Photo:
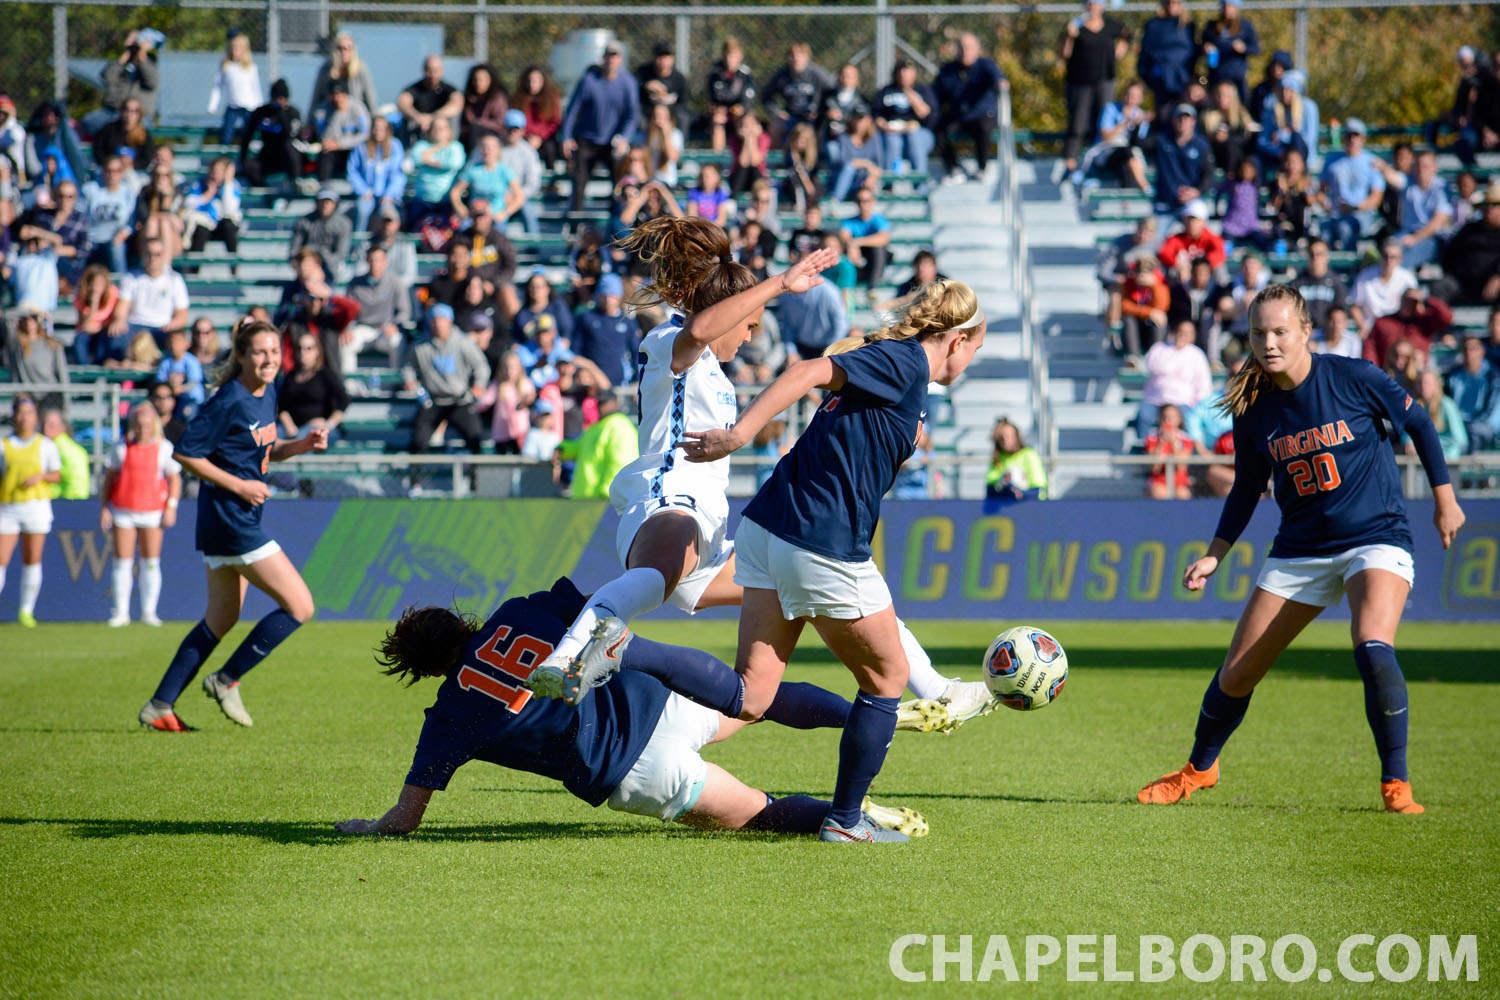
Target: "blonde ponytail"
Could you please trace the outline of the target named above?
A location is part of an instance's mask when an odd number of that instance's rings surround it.
[[[1223,397],[1217,408],[1224,414],[1236,417],[1243,415],[1255,403],[1261,392],[1275,388],[1270,375],[1256,359],[1252,353],[1241,371],[1230,377],[1226,384]],[[1284,283],[1271,283],[1254,296],[1247,311],[1254,326],[1257,310],[1272,303],[1285,301],[1292,303],[1294,316],[1305,332],[1311,329],[1311,317],[1305,300],[1297,289]]]
[[[978,300],[971,288],[963,282],[945,279],[927,284],[894,320],[892,324],[862,336],[852,336],[834,342],[822,354],[828,357],[854,350],[882,340],[923,339],[948,332],[974,320],[978,315]]]

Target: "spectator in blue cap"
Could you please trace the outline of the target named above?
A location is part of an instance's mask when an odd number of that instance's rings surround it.
[[[1271,101],[1276,99],[1280,86],[1280,82],[1285,73],[1294,67],[1292,55],[1284,50],[1275,50],[1267,62],[1264,74],[1261,80],[1252,91],[1247,105],[1257,120]]]
[[[1288,148],[1300,152],[1310,171],[1316,172],[1323,162],[1317,151],[1319,124],[1319,106],[1305,94],[1307,78],[1301,70],[1287,70],[1280,78],[1278,90],[1261,113],[1261,130],[1256,152],[1264,174],[1274,171]]]
[[[439,423],[446,421],[449,427],[458,432],[471,452],[478,453],[481,446],[482,428],[474,406],[477,395],[489,384],[490,367],[479,347],[467,336],[453,333],[454,312],[448,305],[440,303],[429,307],[427,315],[430,336],[413,347],[403,368],[403,380],[407,391],[418,392],[421,405],[414,421],[410,451],[419,454],[426,451],[430,440]]]
[[[639,324],[623,312],[623,282],[619,275],[605,274],[599,279],[594,306],[576,317],[572,347],[577,354],[594,362],[613,385],[629,384],[635,380],[634,357],[640,334]]]
[[[541,234],[537,200],[542,182],[542,163],[537,150],[526,140],[525,131],[527,122],[525,111],[511,108],[504,117],[504,132],[500,160],[510,171],[525,198],[518,210],[527,234],[533,236]]]
[[[1385,178],[1372,157],[1365,149],[1367,127],[1360,118],[1350,118],[1346,124],[1343,140],[1343,153],[1330,158],[1322,173],[1322,191],[1319,199],[1330,216],[1324,221],[1324,235],[1334,249],[1354,251],[1361,237],[1373,235],[1378,219],[1377,213],[1386,187]]]

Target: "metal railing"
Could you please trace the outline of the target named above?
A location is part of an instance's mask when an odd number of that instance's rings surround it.
[[[338,453],[304,455],[271,465],[267,478],[276,497],[332,499],[415,497],[450,500],[555,497],[561,492],[554,482],[552,462],[507,455]],[[1105,495],[1090,493],[1097,500],[1133,499],[1143,495],[1146,473],[1159,469],[1169,483],[1175,482],[1179,468],[1233,467],[1233,457],[1205,455],[1171,456],[1142,455],[1087,456],[1064,453],[1043,458],[1049,483],[1055,482],[1058,472],[1072,468],[1104,469],[1117,486]],[[982,481],[982,476],[963,476],[964,470],[987,469],[991,461],[987,455],[943,455],[927,459],[931,499],[982,500],[984,491],[960,491],[958,484]],[[1464,499],[1500,499],[1500,451],[1459,457],[1448,461],[1457,495]],[[740,453],[731,458],[730,497],[751,497],[766,460]],[[1407,499],[1430,497],[1424,470],[1415,455],[1396,455]],[[102,480],[103,456],[90,458],[96,486]]]
[[[105,449],[112,441],[121,412],[122,385],[102,378],[89,383],[0,383],[0,410],[4,411],[7,420],[12,398],[19,396],[29,396],[44,404],[47,397],[61,397],[65,413],[75,429],[79,421],[91,424],[90,447],[92,460],[103,462]]]
[[[1002,216],[1009,225],[1011,237],[1011,282],[1016,294],[1019,314],[1021,352],[1027,362],[1028,388],[1032,403],[1036,439],[1040,444],[1039,450],[1044,456],[1056,452],[1051,416],[1047,364],[1043,343],[1038,335],[1039,319],[1030,258],[1029,237],[1025,223],[1018,175],[1020,166],[1013,119],[1010,87],[1003,87],[999,95],[998,140],[997,156],[1002,170]]]

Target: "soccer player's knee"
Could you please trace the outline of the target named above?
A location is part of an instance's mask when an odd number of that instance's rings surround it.
[[[1256,679],[1243,659],[1226,662],[1218,673],[1218,686],[1223,693],[1231,697],[1240,698],[1249,696],[1254,690]]]
[[[767,695],[761,695],[753,692],[747,688],[745,692],[740,713],[738,717],[741,721],[750,722],[756,722],[760,721],[776,696],[774,690]]]

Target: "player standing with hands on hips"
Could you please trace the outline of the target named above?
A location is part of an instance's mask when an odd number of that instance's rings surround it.
[[[174,456],[181,467],[201,479],[195,541],[207,565],[207,610],[181,644],[153,696],[138,713],[141,724],[163,732],[191,731],[175,714],[174,702],[240,615],[247,586],[252,583],[280,605],[257,624],[220,670],[204,678],[203,689],[232,721],[247,727],[253,724],[238,691],[239,680],[314,613],[313,599],[297,568],[261,527],[264,504],[271,492],[264,478],[270,463],[328,447],[326,429],[316,427],[300,440],[277,441],[277,395],[274,383],[281,367],[281,336],[275,325],[247,318],[241,320],[232,336],[232,352],[213,397],[200,409],[177,444]]]
[[[953,384],[984,341],[985,321],[973,291],[962,282],[943,280],[928,285],[891,327],[833,343],[823,357],[797,362],[762,392],[732,427],[686,433],[682,448],[690,462],[713,462],[746,445],[765,424],[816,387],[829,393],[808,427],[745,509],[736,538],[736,580],[743,588],[736,669],[744,678],[743,718],[760,718],[772,701],[802,629],[810,620],[827,646],[853,672],[860,689],[844,726],[833,802],[819,837],[829,842],[905,841],[904,835],[878,827],[860,814],[861,801],[882,765],[897,722],[898,699],[907,682],[908,665],[888,587],[871,558],[871,540],[878,521],[880,501],[914,449],[926,416],[928,383]]]
[[[1252,360],[1228,384],[1222,406],[1234,416],[1235,479],[1207,554],[1188,568],[1183,586],[1200,591],[1248,523],[1269,478],[1282,521],[1256,587],[1239,620],[1224,662],[1205,692],[1188,764],[1142,788],[1137,799],[1144,804],[1174,803],[1218,782],[1220,751],[1245,715],[1252,692],[1281,653],[1321,611],[1348,593],[1355,663],[1364,686],[1366,715],[1380,756],[1382,795],[1387,812],[1420,813],[1425,809],[1413,799],[1406,762],[1408,707],[1406,684],[1392,645],[1414,577],[1411,535],[1397,467],[1384,425],[1411,436],[1436,500],[1434,522],[1446,549],[1466,519],[1456,500],[1436,431],[1426,410],[1383,372],[1365,360],[1308,352],[1311,320],[1303,297],[1288,285],[1272,283],[1255,297],[1250,307]]]

